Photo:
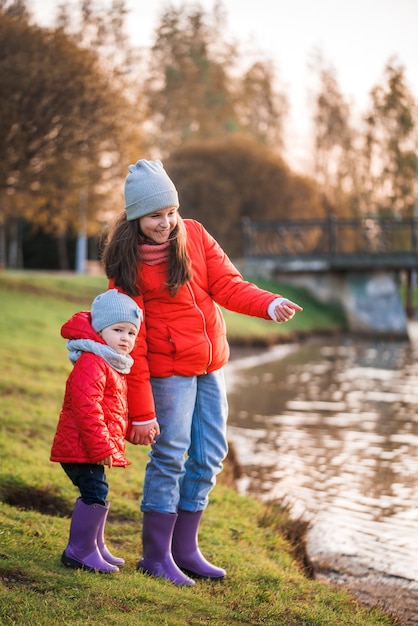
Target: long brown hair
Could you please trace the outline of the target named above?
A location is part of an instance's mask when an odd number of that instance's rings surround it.
[[[140,294],[140,247],[137,242],[141,232],[139,226],[139,220],[128,221],[124,210],[108,231],[102,253],[101,261],[108,279],[112,279],[117,287],[121,288],[127,295],[136,296]],[[167,280],[166,284],[170,292],[174,296],[180,287],[189,281],[191,277],[191,262],[186,249],[187,234],[184,223],[179,214],[177,224],[170,237],[169,263]]]

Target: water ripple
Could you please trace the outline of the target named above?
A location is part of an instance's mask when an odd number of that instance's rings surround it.
[[[349,577],[360,578],[377,573],[385,580],[398,580],[418,591],[418,333],[414,327],[413,342],[363,342],[347,341],[340,345],[315,343],[292,350],[264,354],[262,362],[252,361],[231,364],[226,370],[230,404],[229,437],[234,443],[245,474],[239,485],[240,490],[266,500],[278,500],[288,502],[295,517],[302,515],[312,522],[307,541],[309,553],[318,570],[345,580]]]

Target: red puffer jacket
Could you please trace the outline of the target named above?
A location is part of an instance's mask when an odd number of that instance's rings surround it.
[[[51,461],[70,463],[95,463],[111,455],[115,466],[125,467],[131,463],[124,456],[125,444],[125,436],[128,424],[127,395],[127,385],[126,376],[113,369],[104,358],[84,351],[75,364],[67,380],[65,396],[50,456]],[[100,343],[104,343],[91,326],[89,312],[84,311],[75,314],[61,329],[61,335],[67,339],[91,339]]]
[[[144,421],[152,417],[153,406],[149,391],[149,376],[146,372],[147,361],[151,377],[164,377],[174,375],[188,376],[199,375],[217,370],[226,364],[229,354],[224,318],[218,305],[235,312],[270,320],[267,310],[269,305],[278,295],[261,289],[244,279],[217,243],[198,221],[185,219],[187,234],[187,250],[192,262],[192,280],[181,288],[173,298],[164,285],[167,269],[166,263],[153,266],[141,264],[139,271],[139,287],[141,295],[135,299],[145,315],[136,349],[131,353],[135,363],[128,377],[128,400],[130,416],[136,421]],[[111,282],[110,287],[116,286]]]

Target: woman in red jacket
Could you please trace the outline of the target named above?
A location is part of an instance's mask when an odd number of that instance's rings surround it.
[[[193,577],[223,579],[226,571],[207,562],[198,548],[198,528],[212,488],[227,452],[226,426],[227,404],[223,370],[229,356],[224,319],[218,305],[240,313],[283,322],[291,319],[300,306],[282,297],[260,289],[253,284],[245,281],[220,247],[199,222],[180,218],[177,190],[159,161],[140,160],[130,167],[125,183],[125,211],[116,222],[104,248],[103,261],[110,284],[132,297],[144,311],[144,322],[133,354],[134,365],[128,378],[128,400],[130,423],[127,439],[135,444],[152,444],[153,434],[157,433],[146,469],[141,507],[143,514],[143,556],[137,568],[151,575],[163,577],[178,585],[194,585]]]
[[[131,354],[141,323],[143,313],[131,298],[114,289],[97,296],[92,304],[91,312],[83,311],[77,313],[62,326],[61,335],[68,340],[69,357],[74,366],[67,380],[64,400],[50,456],[51,461],[59,462],[70,479],[79,489],[81,497],[77,499],[71,521],[69,542],[60,559],[67,567],[82,568],[104,572],[117,572],[124,563],[123,559],[113,556],[106,547],[104,540],[104,528],[109,510],[108,489],[104,467],[126,467],[129,463],[125,456],[125,437],[128,425],[127,388],[126,377],[133,363]]]

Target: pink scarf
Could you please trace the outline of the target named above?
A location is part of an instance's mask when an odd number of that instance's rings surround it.
[[[148,265],[152,266],[160,264],[167,261],[169,256],[170,241],[166,241],[165,243],[155,245],[146,243],[139,240],[140,252],[140,257],[141,261]]]

